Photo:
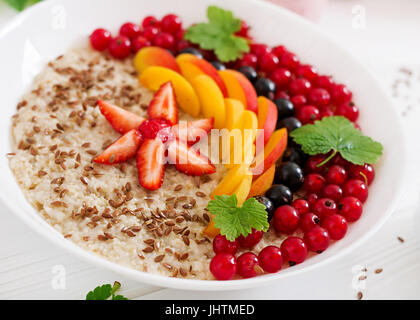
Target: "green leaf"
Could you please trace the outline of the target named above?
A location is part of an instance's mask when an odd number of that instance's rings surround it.
[[[86,300],[107,300],[111,297],[111,300],[128,300],[127,298],[121,295],[115,295],[116,291],[117,291],[121,288],[121,284],[119,282],[115,281],[113,286],[109,285],[111,284],[107,284],[100,286],[96,287],[94,290],[89,292],[86,296]]]
[[[123,301],[123,300],[125,301],[129,300],[129,299],[121,295],[117,295],[115,296],[114,297],[113,295],[112,300],[118,300]]]
[[[6,3],[15,9],[19,11],[22,11],[26,6],[34,4],[41,1],[42,0],[4,0],[5,4]]]
[[[221,61],[226,62],[235,60],[241,57],[245,52],[249,52],[249,46],[246,39],[233,35],[240,30],[241,20],[234,17],[231,11],[224,10],[215,6],[208,6],[207,14],[209,21],[208,23],[201,23],[194,25],[187,29],[185,36],[185,39],[197,44],[203,49],[208,50],[214,50],[215,53]]]
[[[332,151],[334,153],[340,153],[343,158],[352,163],[359,165],[376,163],[383,153],[383,146],[369,137],[365,136],[358,130],[354,126],[347,118],[340,116],[335,116],[331,117],[326,117],[320,121],[316,121],[314,124],[306,125],[291,132],[290,135],[294,141],[302,146],[302,150],[309,155],[326,154]]]
[[[252,233],[252,229],[260,231],[267,231],[269,226],[268,221],[268,215],[265,209],[265,206],[260,203],[254,198],[250,198],[244,203],[242,207],[237,207],[237,198],[235,194],[231,196],[226,195],[220,196],[216,196],[215,199],[210,201],[207,208],[210,212],[215,215],[214,221],[215,223],[215,227],[220,229],[221,234],[226,236],[229,241],[233,241],[241,235],[246,236]]]

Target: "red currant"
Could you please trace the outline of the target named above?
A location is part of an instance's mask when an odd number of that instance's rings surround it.
[[[181,28],[181,29],[177,31],[174,35],[175,39],[179,41],[184,39],[184,36],[186,31],[185,30]]]
[[[247,53],[243,55],[243,56],[237,63],[237,67],[239,68],[243,66],[249,66],[255,68],[257,67],[258,59],[256,55],[252,53]]]
[[[319,196],[317,194],[313,193],[308,195],[307,194],[306,198],[311,207],[312,208],[315,204],[319,198]]]
[[[309,102],[319,107],[321,106],[325,106],[329,104],[331,99],[330,95],[327,90],[326,90],[322,88],[314,88],[316,89],[312,89],[309,94]]]
[[[252,43],[250,47],[251,53],[255,54],[258,58],[262,56],[262,55],[266,53],[270,53],[271,51],[271,47],[270,49],[267,45],[263,44],[254,43],[253,45]]]
[[[336,114],[339,115],[346,117],[349,120],[353,122],[356,122],[359,117],[359,110],[357,106],[355,106],[351,101],[350,103],[346,103],[339,105],[339,107],[337,109]]]
[[[331,161],[333,164],[338,165],[346,169],[346,171],[350,163],[346,160],[339,154],[337,154]]]
[[[263,232],[261,231],[257,231],[254,229],[253,228],[252,233],[245,237],[241,235],[238,239],[239,242],[242,247],[250,249],[260,242],[263,236]]]
[[[326,181],[325,180],[321,175],[316,173],[313,173],[306,176],[304,184],[304,189],[305,189],[307,193],[312,193],[319,194],[325,185]]]
[[[244,37],[246,38],[248,37],[248,33],[250,28],[246,22],[242,20],[241,21],[241,25],[240,30],[235,34],[238,36]]]
[[[280,58],[283,54],[287,52],[287,50],[283,45],[280,45],[275,47],[272,49],[273,54],[274,53],[280,60]]]
[[[175,44],[175,40],[174,36],[168,33],[164,32],[157,34],[156,36],[153,40],[153,44],[156,46],[170,50],[171,48],[172,50]]]
[[[292,78],[292,74],[288,69],[282,68],[278,68],[271,73],[270,78],[275,84],[276,84],[277,88],[286,88],[287,86],[290,82]]]
[[[299,225],[300,228],[304,233],[309,231],[315,227],[319,225],[320,221],[319,217],[312,213],[308,213],[306,214],[305,214],[301,217],[300,226]]]
[[[311,83],[306,79],[302,78],[298,78],[298,79],[293,80],[290,84],[289,88],[292,95],[296,95],[300,94],[304,95],[308,94],[311,88]]]
[[[345,197],[338,202],[338,213],[343,216],[350,222],[354,222],[359,220],[363,212],[363,206],[361,202],[361,201],[356,198],[352,197]]]
[[[141,31],[140,26],[133,23],[128,22],[128,23],[123,24],[120,29],[119,34],[127,37],[131,39],[133,39],[140,35]]]
[[[297,210],[291,206],[285,205],[280,207],[275,211],[273,219],[273,225],[276,231],[288,234],[293,233],[298,227],[300,219]]]
[[[321,88],[328,90],[329,90],[332,88],[333,84],[332,78],[330,76],[326,76],[325,75],[321,76],[318,76],[315,82],[315,86]]]
[[[372,165],[366,164],[362,166],[351,164],[349,168],[349,171],[350,177],[363,181],[368,185],[370,185],[373,181],[375,177],[375,171]]]
[[[297,68],[296,73],[296,74],[298,77],[302,77],[307,79],[310,81],[315,81],[318,75],[316,70],[313,66],[309,65],[301,65]]]
[[[280,61],[280,65],[290,70],[294,71],[299,65],[299,58],[294,54],[290,52],[285,52],[279,57]]]
[[[329,235],[331,239],[336,240],[340,240],[344,238],[347,232],[348,226],[346,219],[342,216],[337,214],[335,214],[328,217],[323,221],[322,226],[324,228],[327,230]]]
[[[279,61],[277,57],[272,53],[265,53],[260,57],[259,66],[260,70],[264,72],[273,72],[277,67],[279,63]]]
[[[257,276],[258,274],[255,267],[258,266],[259,262],[258,258],[255,254],[251,252],[247,252],[239,256],[237,260],[237,265],[238,273],[241,277],[246,278],[251,278]]]
[[[281,270],[283,262],[282,254],[280,248],[273,246],[267,246],[259,253],[258,257],[259,263],[263,270],[269,273],[275,273]]]
[[[307,104],[307,100],[305,96],[303,95],[296,95],[291,97],[291,101],[295,107],[296,108],[298,108]]]
[[[284,261],[288,262],[290,266],[293,266],[301,263],[305,261],[309,252],[305,243],[301,238],[295,237],[288,237],[281,245],[281,250]]]
[[[158,20],[153,16],[146,16],[142,22],[142,26],[143,28],[152,27],[159,27],[160,25]]]
[[[182,20],[176,15],[172,14],[168,14],[163,17],[160,23],[160,28],[161,26],[162,31],[167,32],[171,34],[174,34],[182,28]]]
[[[319,167],[319,165],[327,158],[323,155],[317,155],[315,156],[311,156],[308,160],[305,167],[305,171],[308,173],[323,173],[328,168],[326,163],[324,165]]]
[[[191,43],[189,41],[185,40],[179,40],[176,44],[176,48],[177,52],[179,52],[187,48],[191,47]]]
[[[225,236],[219,234],[214,238],[213,243],[213,247],[214,251],[216,254],[221,253],[228,253],[233,255],[236,254],[236,253],[239,248],[239,242],[236,240],[232,242],[228,240],[227,240]]]
[[[352,97],[352,92],[344,85],[342,84],[332,85],[331,91],[332,97],[335,103],[338,104],[343,104],[351,101]]]
[[[340,186],[344,184],[347,179],[348,176],[346,170],[342,167],[338,165],[332,165],[328,171],[327,176],[327,182],[331,184],[335,184]]]
[[[325,187],[322,192],[322,196],[326,198],[332,199],[332,200],[336,201],[340,200],[343,196],[343,191],[340,186],[334,184],[330,184],[326,186]]]
[[[275,95],[274,99],[282,99],[289,100],[290,98],[290,97],[286,91],[282,90],[277,90]]]
[[[109,47],[109,52],[114,58],[119,59],[124,59],[128,57],[131,53],[131,42],[129,38],[125,36],[119,36],[111,40]]]
[[[237,269],[237,262],[234,256],[230,254],[224,253],[219,253],[211,260],[210,265],[210,270],[214,277],[218,280],[231,280],[235,276]]]
[[[337,213],[337,206],[335,202],[331,199],[326,198],[322,198],[317,201],[313,207],[313,211],[316,215],[322,219],[323,219],[329,216]]]
[[[132,40],[132,50],[135,54],[136,53],[141,49],[145,47],[151,46],[151,42],[142,36],[138,36]]]
[[[300,120],[303,125],[308,124],[314,123],[316,120],[320,120],[320,114],[319,109],[314,106],[309,105],[305,106],[299,107],[296,113],[296,117]]]
[[[327,249],[329,245],[330,238],[328,232],[328,231],[321,227],[317,226],[305,233],[304,238],[304,240],[308,247],[310,251],[321,253]]]
[[[310,205],[308,201],[304,199],[296,199],[292,204],[292,205],[296,210],[298,212],[299,216],[301,216],[307,213],[309,213],[310,209]]]
[[[142,35],[148,40],[151,41],[156,37],[159,32],[159,29],[155,27],[151,26],[150,27],[146,27],[143,31]]]
[[[107,50],[112,40],[112,36],[110,32],[104,29],[96,29],[90,36],[90,41],[93,48],[98,51],[102,51]]]
[[[347,196],[354,197],[358,199],[363,203],[367,200],[368,196],[368,190],[367,186],[363,181],[355,179],[352,179],[347,182],[344,187],[344,194],[347,198]]]
[[[319,108],[320,112],[320,116],[322,120],[325,117],[329,117],[334,116],[335,113],[334,112],[330,106],[324,106]]]

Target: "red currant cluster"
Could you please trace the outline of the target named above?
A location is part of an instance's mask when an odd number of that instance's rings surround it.
[[[108,31],[104,29],[97,29],[91,34],[90,39],[91,44],[94,49],[100,51],[108,50],[111,55],[117,59],[124,59],[144,47],[151,46],[156,46],[170,50],[176,53],[192,45],[183,39],[185,31],[182,26],[182,21],[177,15],[169,14],[159,20],[152,16],[145,17],[140,25],[129,22],[123,24],[119,31],[119,35],[115,37]]]

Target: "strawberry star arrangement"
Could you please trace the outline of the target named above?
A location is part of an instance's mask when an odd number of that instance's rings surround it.
[[[211,174],[216,172],[216,168],[207,157],[192,147],[210,132],[214,125],[214,118],[179,123],[178,108],[173,87],[170,81],[161,86],[154,96],[148,108],[148,120],[122,108],[103,101],[98,101],[100,111],[115,130],[123,135],[108,147],[102,154],[92,160],[98,164],[111,165],[122,163],[136,156],[139,182],[142,187],[151,191],[159,189],[162,185],[164,178],[166,163],[174,164],[177,170],[189,176],[198,176]]]

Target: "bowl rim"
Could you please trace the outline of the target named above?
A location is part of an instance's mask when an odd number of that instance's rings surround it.
[[[107,260],[85,250],[73,243],[64,239],[60,233],[56,232],[46,232],[45,226],[38,224],[32,224],[31,218],[15,208],[13,203],[1,192],[0,198],[7,208],[16,215],[32,229],[56,245],[69,251],[76,256],[87,262],[99,267],[105,268],[134,280],[152,285],[168,288],[203,291],[235,290],[266,285],[270,282],[277,281],[287,277],[295,276],[312,271],[346,255],[361,245],[382,227],[395,210],[403,192],[403,186],[408,174],[407,166],[408,162],[408,150],[406,134],[403,128],[401,117],[393,106],[390,110],[394,113],[396,123],[395,125],[401,138],[401,155],[400,176],[397,183],[394,187],[396,193],[390,202],[386,213],[369,230],[350,245],[342,249],[337,253],[318,262],[307,266],[303,264],[295,267],[286,272],[281,272],[254,278],[227,281],[180,279],[139,271]],[[289,17],[305,27],[315,29],[316,33],[338,49],[353,63],[358,65],[372,81],[372,85],[383,95],[390,105],[393,105],[389,96],[374,73],[362,62],[357,59],[352,53],[348,51],[330,35],[319,26],[290,11],[269,2],[253,0],[243,0],[248,5],[264,7]],[[0,39],[8,33],[19,27],[20,22],[39,10],[50,7],[60,0],[51,0],[38,3],[13,18],[0,29]],[[62,237],[58,239],[57,234]]]

